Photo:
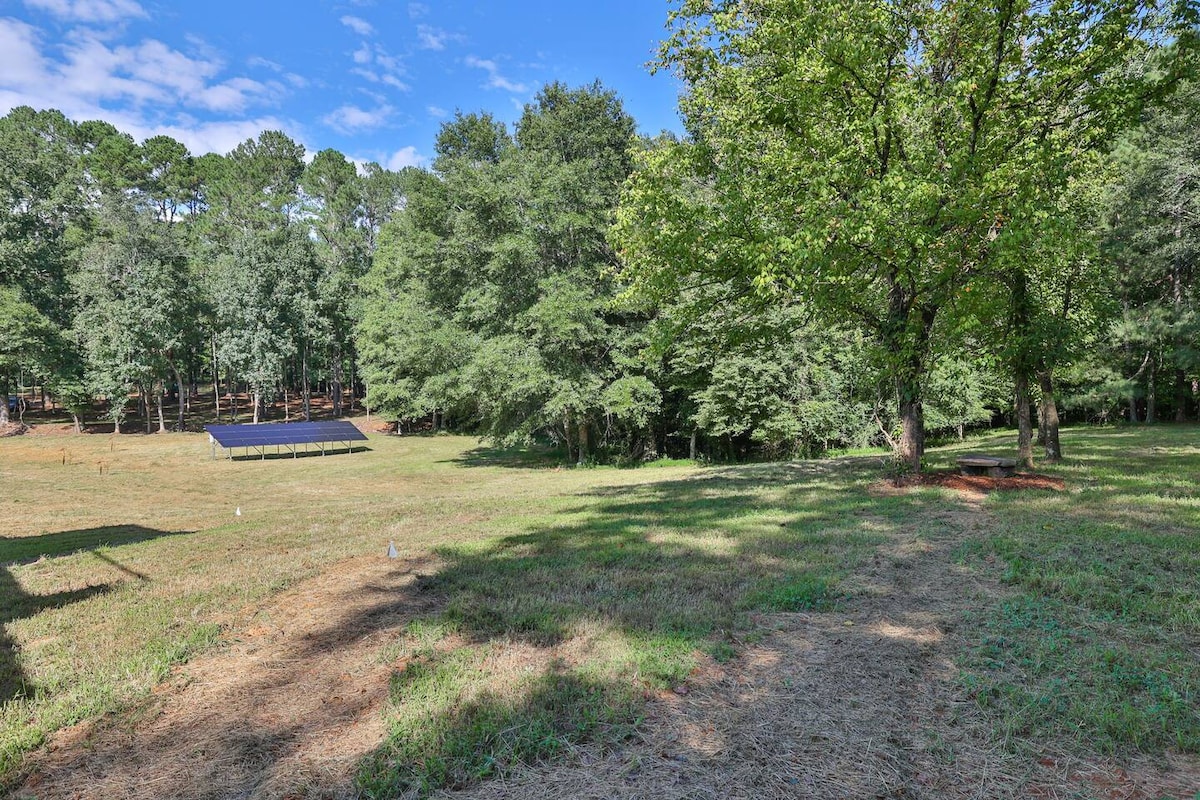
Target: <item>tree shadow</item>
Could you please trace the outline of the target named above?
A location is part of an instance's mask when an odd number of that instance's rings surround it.
[[[400,636],[408,619],[434,611],[430,598],[414,590],[414,576],[431,568],[423,561],[375,562],[344,580],[325,580],[306,586],[300,598],[288,594],[258,609],[257,624],[238,631],[218,653],[191,661],[187,669],[187,688],[150,698],[132,717],[112,716],[98,722],[84,745],[44,752],[27,764],[26,793],[16,792],[17,797],[105,796],[109,797],[162,796],[146,787],[169,785],[171,797],[194,800],[222,797],[344,797],[352,772],[378,740],[379,705],[386,694],[391,667],[380,659],[379,641]]]
[[[19,696],[27,695],[32,688],[19,662],[16,645],[7,633],[6,625],[19,619],[33,616],[47,609],[70,604],[110,590],[111,586],[106,584],[86,587],[82,589],[43,595],[31,595],[24,592],[16,581],[6,569],[0,568],[0,704]]]
[[[758,616],[765,612],[813,612],[840,607],[851,590],[845,580],[858,564],[872,557],[934,500],[929,492],[877,494],[870,488],[880,477],[878,458],[836,460],[709,469],[692,476],[635,486],[607,486],[580,493],[581,503],[557,510],[553,523],[488,542],[448,546],[438,551],[444,566],[418,583],[421,590],[436,597],[440,610],[434,620],[453,632],[455,651],[421,655],[393,680],[394,720],[391,737],[362,768],[361,785],[386,798],[466,783],[518,763],[533,763],[579,743],[626,735],[630,728],[603,714],[606,708],[686,681],[699,651],[721,654],[756,634]],[[494,677],[495,667],[473,663],[463,652],[491,654],[514,647],[526,649],[546,673],[541,677]],[[554,667],[563,652],[580,647],[598,647],[606,667],[578,663],[561,674]],[[642,703],[635,699],[623,721],[632,724]],[[417,668],[431,672],[425,685],[411,676]],[[403,722],[414,706],[421,709],[417,721]],[[546,707],[560,708],[562,713],[545,718]],[[609,644],[580,645],[589,638]],[[548,742],[541,750],[528,741]],[[490,686],[498,680],[500,697]]]
[[[26,592],[9,569],[14,566],[30,563],[42,558],[92,550],[95,556],[125,576],[147,583],[148,577],[125,566],[105,553],[95,552],[98,548],[121,545],[184,533],[155,530],[136,525],[123,525],[59,532],[27,537],[0,537],[0,703],[29,693],[32,687],[20,664],[17,647],[6,627],[13,622],[32,617],[44,611],[82,601],[96,595],[111,591],[117,584],[107,583],[88,586],[80,589],[37,595]]]
[[[83,551],[129,544],[170,536],[189,534],[193,531],[166,531],[130,524],[64,531],[24,537],[0,537],[0,566],[26,564],[44,557],[51,557]]]
[[[527,470],[548,469],[560,469],[566,466],[564,451],[560,448],[544,445],[521,447],[503,447],[482,445],[440,463],[452,463],[460,466],[477,468],[484,467],[497,467]]]
[[[446,566],[424,581],[425,588],[446,598],[446,615],[474,642],[510,636],[538,644],[554,644],[582,621],[599,619],[632,635],[683,635],[697,639],[736,628],[738,614],[774,602],[765,598],[786,596],[790,586],[810,584],[812,597],[795,597],[796,611],[835,603],[838,583],[848,566],[882,541],[879,530],[896,523],[880,519],[874,530],[863,526],[864,517],[905,516],[925,502],[915,494],[876,499],[863,486],[876,474],[869,459],[854,461],[770,464],[709,470],[690,478],[635,486],[602,487],[580,494],[600,501],[563,509],[556,516],[575,521],[504,537],[484,546],[443,548]],[[763,487],[779,487],[771,498],[759,493]]]

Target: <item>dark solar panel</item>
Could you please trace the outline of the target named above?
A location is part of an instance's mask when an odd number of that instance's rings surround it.
[[[223,448],[258,447],[276,445],[314,444],[332,442],[366,441],[367,437],[350,422],[342,420],[334,421],[229,425],[205,425],[205,429]]]

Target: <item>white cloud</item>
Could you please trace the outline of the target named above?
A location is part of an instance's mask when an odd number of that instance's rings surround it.
[[[131,18],[144,18],[149,16],[136,0],[24,0],[27,7],[47,12],[61,19],[89,23],[110,23]]]
[[[423,49],[438,51],[444,50],[448,41],[461,42],[466,38],[459,34],[452,34],[422,23],[418,28],[418,34],[419,46]]]
[[[371,36],[374,32],[374,27],[368,22],[362,18],[350,15],[345,15],[340,18],[341,23],[352,30],[360,36]]]
[[[288,71],[284,66],[276,62],[258,56],[254,56],[247,59],[247,65],[253,68],[264,68],[280,74],[283,79],[296,88],[306,88],[309,84],[308,79],[296,73]]]
[[[245,120],[197,120],[187,115],[186,110],[239,114],[255,104],[276,102],[287,90],[277,81],[263,82],[240,76],[217,80],[224,65],[218,60],[191,57],[153,39],[113,47],[85,29],[71,31],[61,48],[61,58],[48,58],[37,28],[16,20],[0,17],[0,115],[19,105],[58,109],[73,120],[104,119],[140,140],[161,133],[181,140],[195,152],[223,152],[265,129],[300,130],[296,123],[269,116]]]
[[[412,88],[400,79],[393,75],[385,73],[382,74],[373,70],[361,68],[351,69],[352,74],[358,75],[372,83],[382,84],[396,89],[400,91],[408,91]]]
[[[210,110],[228,112],[241,112],[252,102],[282,92],[282,86],[274,81],[266,84],[246,78],[234,78],[214,86],[207,87],[196,95],[196,103]]]
[[[411,2],[408,6],[408,11],[410,18],[415,19],[429,15],[430,10],[429,6],[423,3],[417,2]]]
[[[379,45],[365,42],[352,54],[353,61],[360,66],[351,69],[351,73],[358,75],[373,83],[383,84],[401,91],[409,91],[411,87],[403,80],[406,74],[405,66],[400,58],[391,55]]]
[[[465,60],[467,66],[484,70],[488,73],[488,79],[483,88],[498,89],[520,94],[529,92],[529,86],[523,83],[515,82],[501,75],[497,65],[494,61],[482,59],[472,55],[468,55]]]
[[[259,56],[251,56],[246,62],[248,66],[255,68],[265,68],[278,73],[282,73],[285,69],[281,64]]]
[[[282,130],[292,138],[303,143],[300,127],[294,122],[269,116],[245,120],[202,122],[185,125],[146,125],[122,124],[110,119],[119,129],[130,133],[140,140],[159,134],[171,136],[187,145],[192,153],[199,154],[210,152],[226,154],[245,140],[258,137],[265,130]]]
[[[435,118],[444,118],[448,116],[448,112],[446,109],[436,106],[428,106],[427,111],[429,115]]]
[[[418,153],[415,147],[409,146],[401,149],[393,153],[387,157],[383,166],[390,170],[397,171],[406,167],[419,167],[425,164],[427,159]]]
[[[375,109],[363,109],[354,105],[347,104],[342,106],[324,117],[323,122],[330,127],[344,134],[375,129],[385,124],[394,115],[395,110],[392,106],[385,104]]]
[[[47,69],[38,47],[38,37],[36,29],[25,23],[12,19],[0,19],[0,87],[15,87],[36,84]]]

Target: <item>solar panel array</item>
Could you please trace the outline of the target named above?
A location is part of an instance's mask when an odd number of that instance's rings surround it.
[[[350,422],[343,420],[332,421],[228,425],[205,425],[205,429],[223,448],[278,446],[315,443],[366,441],[367,437]]]

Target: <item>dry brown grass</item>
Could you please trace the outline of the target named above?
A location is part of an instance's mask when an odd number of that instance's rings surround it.
[[[553,470],[465,454],[472,443],[447,437],[372,439],[370,453],[300,461],[209,462],[202,437],[20,437],[0,442],[0,546],[15,554],[39,547],[54,557],[0,561],[0,593],[23,604],[3,627],[24,677],[44,693],[3,703],[0,731],[55,730],[80,705],[85,721],[61,731],[23,763],[20,798],[353,797],[355,770],[414,721],[395,705],[412,674],[444,680],[418,709],[431,725],[451,725],[464,708],[484,702],[517,709],[544,677],[586,674],[604,685],[641,687],[645,717],[630,740],[563,740],[554,757],[506,762],[492,780],[467,782],[439,797],[621,798],[1191,798],[1200,786],[1200,761],[1180,754],[1100,756],[1061,736],[1010,746],[961,680],[960,661],[981,633],[977,622],[1019,592],[1000,582],[1002,563],[963,559],[962,546],[986,540],[998,523],[994,498],[929,489],[881,489],[863,464],[758,466],[723,470]],[[677,626],[728,611],[719,629],[676,637],[685,642],[720,641],[723,664],[699,650],[686,653],[692,674],[663,686],[629,671],[663,620]],[[752,589],[796,562],[826,570],[843,565],[838,601],[820,612],[766,613],[754,607],[794,601],[798,595]],[[218,624],[219,642],[181,667],[166,668],[187,654],[155,649]],[[382,557],[389,538],[404,552],[397,563]]]

